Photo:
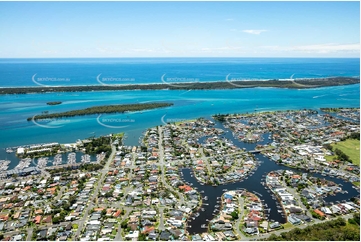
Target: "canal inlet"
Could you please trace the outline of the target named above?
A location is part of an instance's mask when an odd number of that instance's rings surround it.
[[[268,220],[283,223],[287,222],[286,217],[284,217],[276,210],[279,210],[277,200],[272,200],[272,191],[267,191],[265,186],[261,184],[262,181],[269,172],[276,170],[291,170],[295,172],[308,172],[304,170],[291,168],[278,164],[261,154],[254,154],[255,159],[258,161],[259,165],[254,173],[246,177],[241,181],[230,183],[222,184],[215,187],[211,185],[201,184],[195,177],[192,170],[189,168],[182,168],[182,181],[189,183],[193,183],[192,187],[197,189],[199,193],[202,189],[205,192],[200,194],[203,200],[202,205],[203,211],[200,209],[197,211],[200,215],[194,219],[188,218],[187,231],[192,234],[207,232],[207,228],[210,221],[219,214],[221,207],[217,207],[218,211],[214,212],[216,205],[221,205],[221,199],[218,199],[225,193],[223,189],[232,190],[245,189],[250,192],[255,192],[263,196],[259,196],[263,205],[267,204],[267,208],[271,208],[268,214]],[[311,173],[312,176],[322,179],[326,179],[342,185],[342,189],[348,191],[347,195],[339,193],[335,196],[329,196],[323,199],[327,203],[348,200],[353,197],[359,196],[359,192],[355,189],[353,187],[352,183],[343,180],[339,178],[321,176],[321,174],[315,173]],[[226,131],[221,137],[229,139],[239,148],[253,151],[258,144],[266,144],[270,142],[268,133],[263,135],[263,140],[257,143],[248,143],[242,142],[234,138],[230,129],[226,128],[218,121],[214,121],[216,128],[220,128]],[[202,224],[206,224],[206,228],[201,228]],[[209,197],[207,201],[203,199],[205,196]]]

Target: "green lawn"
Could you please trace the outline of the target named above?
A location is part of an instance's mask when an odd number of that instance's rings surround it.
[[[360,166],[360,141],[355,139],[347,139],[347,140],[339,142],[335,144],[332,144],[333,149],[337,149],[336,148],[340,150],[350,157],[351,161],[352,159],[353,164]]]
[[[284,224],[282,224],[285,230],[286,229],[291,228],[295,226],[293,225],[289,222],[288,222]]]

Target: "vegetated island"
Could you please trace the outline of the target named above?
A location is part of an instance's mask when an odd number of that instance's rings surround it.
[[[123,113],[127,111],[138,111],[166,107],[171,106],[174,104],[172,103],[146,103],[142,104],[134,104],[114,105],[96,106],[84,109],[75,110],[57,113],[50,113],[38,115],[31,117],[27,118],[28,121],[55,118],[71,117],[78,116],[97,114],[112,113]]]
[[[54,101],[52,102],[47,102],[47,105],[58,105],[62,103],[63,102],[58,101]]]
[[[21,94],[34,93],[57,92],[78,92],[122,90],[159,90],[163,89],[174,90],[200,90],[223,89],[253,88],[256,87],[273,87],[278,88],[301,89],[335,86],[355,84],[360,83],[360,78],[346,77],[332,77],[328,78],[287,80],[280,80],[276,79],[264,81],[229,81],[207,82],[181,83],[144,84],[121,85],[107,86],[103,85],[85,86],[78,86],[36,87],[22,87],[0,88],[0,94]]]

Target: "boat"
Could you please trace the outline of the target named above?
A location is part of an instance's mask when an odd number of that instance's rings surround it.
[[[208,196],[205,196],[204,199],[205,200],[207,201],[208,200]]]
[[[197,212],[195,215],[197,217],[199,217],[200,213]]]
[[[206,224],[202,224],[201,227],[202,228],[207,228]]]
[[[6,151],[6,153],[13,153],[15,151],[11,148],[7,148]]]

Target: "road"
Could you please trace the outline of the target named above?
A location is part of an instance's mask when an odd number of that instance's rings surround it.
[[[244,237],[241,231],[239,230],[241,221],[243,217],[244,211],[244,201],[240,194],[238,198],[238,200],[239,205],[238,210],[239,216],[236,222],[233,227],[236,233],[237,234],[238,234],[240,239],[243,240],[244,238]]]
[[[164,209],[163,207],[159,207],[159,211],[160,219],[158,229],[159,231],[163,231],[165,230],[164,223]]]
[[[126,211],[125,214],[122,219],[118,226],[118,230],[116,235],[114,239],[114,241],[123,241],[123,238],[121,234],[122,232],[121,224],[124,220],[128,218],[129,214],[132,212],[132,208],[125,208]]]
[[[95,189],[92,197],[90,198],[84,213],[83,218],[82,220],[75,221],[78,225],[79,226],[77,231],[76,232],[73,237],[73,240],[79,240],[79,236],[81,231],[82,231],[83,227],[86,222],[89,213],[94,206],[95,204],[93,203],[94,199],[98,197],[99,191],[99,189],[103,186],[101,186],[108,171],[111,163],[114,157],[116,150],[116,148],[113,144],[112,147],[112,152],[103,168],[99,179]]]
[[[163,131],[161,126],[159,126],[158,129],[159,138],[158,143],[159,150],[158,155],[159,159],[159,163],[161,167],[161,181],[164,186],[165,187],[171,191],[172,191],[177,194],[180,200],[179,206],[181,206],[185,204],[184,196],[177,190],[176,190],[166,182],[164,172],[165,174],[164,169],[165,164],[164,161],[164,157],[163,138]]]

